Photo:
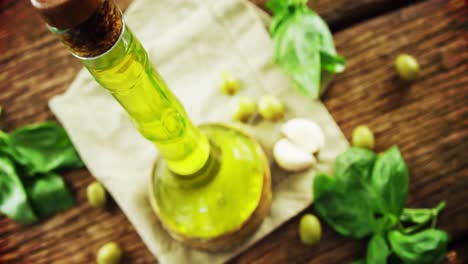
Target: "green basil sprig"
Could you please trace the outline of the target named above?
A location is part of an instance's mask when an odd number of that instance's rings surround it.
[[[336,158],[335,165],[335,178],[322,174],[316,175],[313,186],[315,205],[315,210],[320,217],[337,232],[345,236],[353,238],[362,238],[371,236],[368,246],[366,258],[352,263],[382,264],[389,263],[390,259],[399,263],[419,264],[438,263],[445,254],[448,241],[448,234],[444,231],[435,229],[437,216],[446,204],[442,201],[438,206],[432,209],[418,209],[404,208],[408,196],[409,184],[409,175],[407,166],[400,152],[397,147],[392,147],[383,154],[378,156],[370,150],[357,148],[351,148]]]
[[[82,162],[64,129],[60,125],[50,122],[28,125],[15,130],[9,134],[0,130],[0,212],[21,224],[28,224],[36,222],[40,218],[44,218],[54,213],[68,208],[73,205],[73,199],[62,178],[54,172],[67,168],[78,168],[83,166]]]
[[[449,238],[447,232],[431,228],[414,234],[406,234],[398,230],[389,231],[388,237],[391,247],[396,256],[398,256],[404,263],[413,264],[430,264],[439,263],[443,258],[446,253]]]
[[[322,92],[321,87],[326,81],[330,80],[333,74],[342,72],[345,68],[345,59],[336,54],[333,37],[325,21],[316,13],[311,10],[307,7],[307,0],[270,0],[266,5],[274,14],[273,20],[270,26],[270,32],[273,39],[275,60],[293,79],[298,89],[308,96],[317,100]]]
[[[27,175],[31,176],[40,173],[47,173],[51,171],[66,168],[78,168],[84,166],[64,129],[56,123],[46,122],[45,123],[29,125],[17,129],[10,133],[9,138],[9,143],[13,151],[11,151],[12,157],[15,161],[20,164],[26,169]]]

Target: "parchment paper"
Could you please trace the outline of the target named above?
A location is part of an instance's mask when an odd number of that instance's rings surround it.
[[[161,227],[150,207],[147,194],[151,168],[157,154],[156,149],[138,133],[126,113],[107,91],[99,87],[86,70],[80,72],[68,90],[50,101],[50,108],[65,127],[88,169],[98,180],[102,182],[126,215],[148,248],[161,263],[218,263],[226,261],[268,234],[312,203],[311,183],[316,171],[331,171],[334,158],[346,149],[348,144],[335,122],[322,104],[300,95],[293,86],[292,81],[272,62],[272,43],[264,23],[269,21],[265,14],[260,15],[254,6],[242,0],[135,0],[125,14],[125,20],[146,48],[154,64],[186,108],[189,115],[195,123],[214,121],[231,122],[232,109],[236,103],[235,98],[223,95],[217,90],[221,71],[228,70],[240,79],[242,88],[239,95],[248,95],[258,99],[261,95],[272,94],[279,96],[287,106],[286,120],[293,117],[305,117],[316,121],[324,130],[326,137],[326,147],[320,152],[318,167],[305,173],[288,174],[278,169],[273,163],[271,157],[272,146],[280,136],[278,128],[282,124],[261,120],[252,125],[244,125],[262,144],[272,164],[273,190],[273,204],[269,215],[258,230],[246,243],[228,252],[212,254],[190,249],[171,239]]]

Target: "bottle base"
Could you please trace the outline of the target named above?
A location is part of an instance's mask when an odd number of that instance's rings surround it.
[[[206,124],[199,128],[207,136],[211,145],[211,155],[208,161],[200,171],[193,175],[188,176],[176,175],[169,170],[163,160],[156,161],[151,177],[150,194],[151,204],[162,225],[173,238],[193,248],[210,251],[220,251],[229,249],[241,243],[256,231],[269,211],[272,199],[271,186],[271,177],[268,161],[262,149],[255,139],[238,129],[222,124]]]

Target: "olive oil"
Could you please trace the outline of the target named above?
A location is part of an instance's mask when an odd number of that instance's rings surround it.
[[[156,170],[154,175],[155,179],[154,189],[155,198],[158,205],[159,215],[168,229],[186,237],[211,238],[219,236],[227,232],[238,230],[252,214],[258,205],[264,186],[264,177],[269,176],[269,169],[263,152],[256,142],[238,130],[221,125],[201,125],[201,131],[209,137],[212,145],[213,166],[204,169],[198,176],[202,182],[198,185],[196,179],[192,182],[176,177],[162,166]]]
[[[144,49],[128,28],[124,28],[121,38],[111,50],[96,58],[81,58],[84,64],[100,85],[110,91],[131,116],[142,135],[157,146],[168,168],[161,164],[156,176],[154,193],[160,218],[167,228],[181,235],[190,237],[207,238],[215,237],[240,228],[256,209],[262,193],[264,176],[269,170],[265,166],[264,154],[255,141],[237,130],[220,126],[204,126],[201,131],[190,121],[184,109],[152,66]]]
[[[110,91],[113,95],[132,117],[136,126],[143,136],[154,143],[172,171],[181,175],[190,175],[201,169],[207,160],[210,150],[207,138],[197,130],[187,116],[184,109],[176,98],[172,94],[165,83],[154,69],[145,50],[128,28],[124,28],[121,38],[112,49],[96,58],[81,58],[83,63],[99,84]]]

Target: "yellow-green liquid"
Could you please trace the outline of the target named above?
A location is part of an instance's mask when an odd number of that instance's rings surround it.
[[[166,161],[173,172],[183,175],[189,175],[201,169],[209,156],[209,142],[194,126],[187,116],[184,109],[176,98],[172,94],[165,83],[153,67],[143,47],[130,31],[126,28],[117,44],[109,52],[90,60],[82,60],[85,65],[100,85],[110,91],[131,116],[136,126],[143,136],[155,144],[157,148]]]
[[[264,176],[270,173],[263,152],[256,142],[239,131],[217,126],[202,129],[204,134],[190,121],[179,101],[175,98],[159,75],[154,69],[144,49],[128,28],[125,28],[120,39],[110,51],[96,58],[82,58],[83,63],[101,86],[109,90],[130,115],[143,136],[155,144],[168,167],[161,166],[156,176],[154,193],[159,215],[164,225],[172,231],[189,237],[206,238],[215,237],[240,228],[256,209],[261,196]]]
[[[269,169],[262,150],[254,140],[238,130],[223,125],[212,124],[201,126],[201,131],[208,136],[213,148],[213,165],[200,175],[201,184],[197,184],[197,180],[181,179],[162,168],[156,170],[155,189],[155,199],[159,209],[159,214],[164,224],[171,230],[188,237],[211,238],[219,236],[227,232],[239,229],[257,208],[264,185],[264,178],[269,179]]]

